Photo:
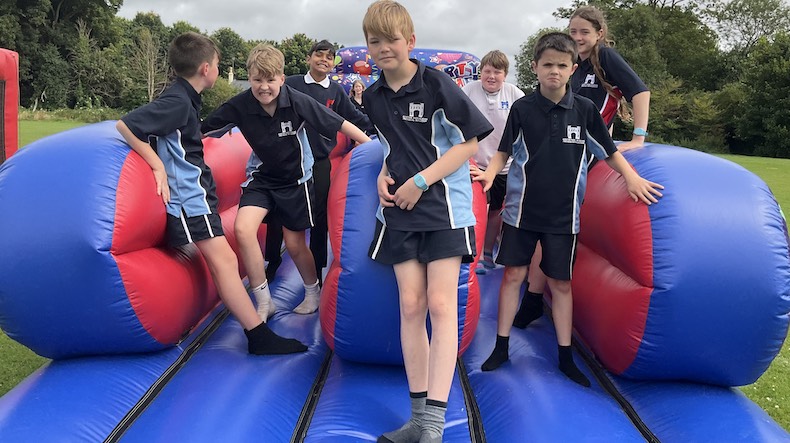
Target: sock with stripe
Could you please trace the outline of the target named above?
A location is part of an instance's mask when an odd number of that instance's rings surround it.
[[[426,405],[427,391],[415,393],[410,392],[411,408],[411,418],[402,426],[398,429],[384,434],[377,439],[377,443],[409,443],[418,442],[420,438],[422,429],[422,418]]]
[[[445,418],[447,407],[447,402],[438,401],[438,400],[427,399],[425,409],[423,416],[422,430],[419,443],[441,443],[445,424]]]

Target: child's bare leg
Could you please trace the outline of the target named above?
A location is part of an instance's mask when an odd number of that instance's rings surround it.
[[[225,237],[213,237],[196,243],[208,265],[209,269],[222,301],[243,327],[248,338],[248,352],[255,354],[283,354],[306,351],[306,346],[296,340],[283,338],[271,331],[265,323],[261,321],[246,291],[238,273],[238,262],[236,256],[227,241]]]
[[[543,273],[539,265],[542,258],[542,250],[540,242],[538,242],[529,267],[527,286],[525,289],[520,306],[513,322],[513,326],[522,329],[527,327],[531,322],[540,318],[543,314],[543,294],[547,278]]]
[[[234,229],[238,243],[241,259],[247,272],[251,290],[256,300],[258,317],[264,321],[274,313],[276,308],[272,300],[267,281],[264,266],[264,261],[257,235],[261,222],[268,213],[268,209],[252,206],[244,206],[239,209],[235,222]]]
[[[319,305],[320,289],[316,272],[314,258],[306,242],[305,231],[292,231],[283,227],[283,234],[287,250],[303,280],[305,288],[305,296],[303,301],[294,310],[295,313],[302,314],[309,314],[317,311]]]
[[[586,387],[590,387],[590,383],[586,376],[580,371],[573,361],[571,348],[573,305],[571,283],[569,280],[559,280],[548,278],[548,283],[552,296],[552,316],[554,321],[558,344],[559,360],[559,367],[564,374],[573,381]]]
[[[510,330],[515,316],[521,287],[527,273],[527,266],[506,266],[500,287],[498,310],[497,331],[497,338],[494,350],[487,360],[484,362],[481,368],[484,372],[496,369],[503,363],[508,360],[508,350]]]
[[[379,437],[378,442],[382,443],[415,442],[419,440],[421,432],[422,422],[428,388],[429,345],[426,324],[426,318],[428,310],[426,272],[426,266],[413,259],[405,262],[394,265],[394,269],[399,289],[400,320],[400,329],[401,345],[412,404],[412,414],[410,419],[399,429],[386,433]]]

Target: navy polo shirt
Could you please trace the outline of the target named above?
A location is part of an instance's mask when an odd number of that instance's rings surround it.
[[[141,140],[150,142],[163,162],[167,173],[171,199],[165,208],[169,214],[180,218],[182,211],[189,217],[216,213],[217,201],[214,182],[210,170],[203,160],[203,147],[200,125],[199,113],[202,102],[201,97],[187,81],[179,76],[157,99],[133,111],[121,118],[134,135]]]
[[[344,122],[342,118],[310,97],[284,84],[277,98],[277,107],[272,117],[267,113],[249,89],[230,99],[207,117],[202,126],[203,133],[213,137],[219,137],[233,127],[238,127],[256,155],[262,162],[252,174],[253,179],[258,180],[267,188],[274,189],[299,185],[311,179],[314,159],[307,136],[306,123],[325,137],[334,137]]]
[[[517,228],[539,232],[558,234],[577,234],[579,230],[579,215],[586,187],[589,153],[604,160],[617,151],[604,122],[592,101],[569,91],[557,105],[541,95],[539,91],[518,100],[512,106],[500,144],[499,150],[512,156],[513,160],[508,174],[506,195],[502,218],[504,222]]]
[[[619,99],[624,96],[630,103],[634,95],[648,90],[648,88],[630,66],[615,49],[601,45],[599,49],[599,60],[604,73],[606,82],[615,88],[616,95],[611,97],[595,74],[590,57],[580,63],[570,80],[572,91],[593,101],[607,124],[611,123],[618,108]]]
[[[358,127],[363,131],[370,129],[371,124],[367,116],[356,108],[344,91],[337,83],[330,81],[327,89],[318,83],[306,83],[304,75],[299,74],[286,77],[286,84],[299,91],[306,94]],[[308,125],[308,139],[314,156],[317,161],[326,158],[336,145],[336,134],[328,138],[322,136]]]
[[[395,92],[387,85],[384,74],[370,87],[363,92],[363,99],[369,116],[376,129],[384,149],[385,160],[389,173],[396,183],[389,189],[392,193],[413,176],[435,162],[451,148],[472,138],[482,139],[492,131],[493,127],[449,76],[437,70],[428,68],[417,60],[410,60],[418,66],[417,72],[409,83]],[[425,192],[411,211],[405,211],[396,206],[387,208],[379,206],[377,217],[385,225],[393,229],[404,231],[433,231],[466,227],[475,225],[475,218],[472,211],[472,196],[468,161],[459,168],[433,185]]]

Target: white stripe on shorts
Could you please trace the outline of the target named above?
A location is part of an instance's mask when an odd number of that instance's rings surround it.
[[[572,277],[573,265],[573,259],[575,255],[575,251],[577,246],[577,240],[578,238],[575,234],[573,237],[573,246],[571,252],[569,266],[569,274],[568,272],[569,277]]]
[[[204,222],[206,223],[207,228],[209,235],[211,238],[215,237],[215,236],[214,232],[207,215],[203,215]]]
[[[309,189],[308,184],[306,181],[303,185],[304,187],[307,205],[308,212],[308,216],[310,221],[310,226],[315,226],[311,204],[311,200],[309,194]]]
[[[474,253],[472,250],[471,242],[470,237],[470,229],[474,228],[472,227],[465,227],[464,230],[467,249],[467,254],[465,255],[474,255]]]
[[[187,242],[189,243],[193,243],[192,237],[188,226],[183,208],[180,214],[180,218],[184,232],[187,238]]]
[[[384,235],[386,227],[386,226],[382,225],[382,228],[378,237],[376,241],[376,244],[372,254],[371,258],[374,259],[376,258],[383,240]]]

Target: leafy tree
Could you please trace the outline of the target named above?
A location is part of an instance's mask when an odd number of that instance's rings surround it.
[[[240,92],[240,90],[229,83],[227,80],[220,77],[217,80],[214,86],[202,92],[202,102],[201,117],[204,118],[226,101]]]
[[[727,48],[742,54],[748,53],[761,37],[773,37],[778,32],[790,29],[790,7],[782,0],[731,0],[727,2],[711,2],[711,6],[706,11],[707,15],[711,17],[716,25],[719,36]]]
[[[137,44],[134,48],[128,62],[128,66],[131,76],[143,88],[147,102],[151,101],[162,92],[167,83],[168,63],[159,36],[153,33],[148,28],[142,28],[138,31]]]
[[[229,28],[223,27],[214,32],[211,37],[217,44],[221,52],[219,71],[221,76],[226,77],[231,67],[236,71],[236,67],[245,67],[248,52],[243,39],[236,32]]]
[[[538,39],[542,36],[551,32],[563,32],[563,30],[558,28],[542,28],[528,38],[528,40],[520,45],[519,52],[515,55],[516,67],[516,74],[517,86],[528,94],[534,91],[537,87],[537,78],[531,67],[534,51],[534,47]]]
[[[285,75],[305,74],[309,70],[306,61],[307,55],[311,47],[316,41],[308,37],[302,33],[298,33],[291,37],[285,39],[276,46],[282,51],[285,57]]]

